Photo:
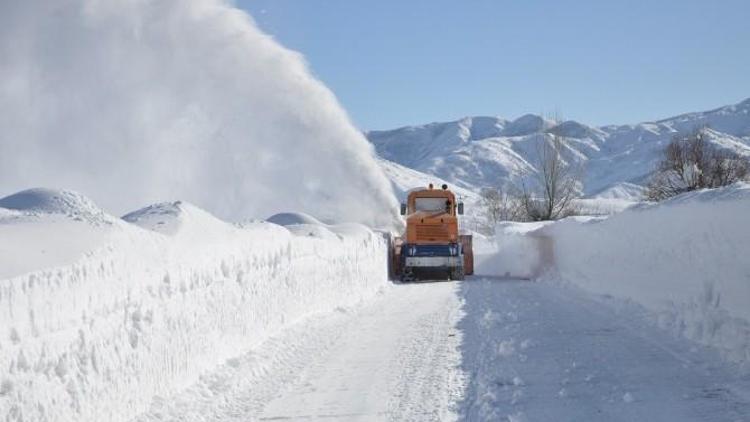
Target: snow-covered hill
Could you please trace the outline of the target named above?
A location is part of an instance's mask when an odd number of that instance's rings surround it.
[[[559,134],[567,138],[569,147],[565,155],[567,159],[583,164],[585,170],[584,191],[588,197],[635,199],[658,161],[660,152],[673,136],[707,125],[710,141],[721,148],[731,149],[737,153],[750,156],[750,98],[740,103],[705,112],[685,114],[667,119],[633,125],[614,125],[593,127],[574,121],[565,121],[559,124],[536,115],[529,114],[512,121],[497,117],[468,117],[457,121],[405,127],[386,131],[371,131],[366,134],[382,158],[473,191],[482,186],[502,186],[518,175],[520,170],[535,166],[535,144],[541,130]]]

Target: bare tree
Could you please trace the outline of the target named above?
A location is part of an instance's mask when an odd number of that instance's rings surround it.
[[[565,217],[575,213],[574,200],[581,196],[581,188],[582,168],[574,163],[566,161],[563,156],[563,152],[567,145],[567,140],[559,133],[547,131],[539,134],[535,144],[536,156],[535,169],[526,171],[522,175],[517,187],[517,195],[523,207],[527,220],[536,221],[553,220]]]
[[[707,188],[714,188],[728,185],[740,180],[746,179],[750,173],[750,161],[746,158],[727,150],[720,150],[707,142],[708,133],[707,128],[703,127],[695,130],[687,136],[679,137],[674,137],[664,150],[662,160],[658,163],[656,172],[652,177],[646,191],[646,199],[656,201],[663,200],[682,193]]]
[[[495,224],[500,221],[500,216],[502,212],[502,194],[497,188],[483,188],[480,193],[480,204],[482,216],[484,221],[483,223],[485,227],[484,230],[487,234],[493,234]]]
[[[504,192],[498,188],[488,187],[482,189],[480,193],[480,205],[485,227],[484,230],[488,235],[494,233],[494,228],[497,223],[503,221],[520,221],[524,220],[524,213],[520,201],[515,197]]]

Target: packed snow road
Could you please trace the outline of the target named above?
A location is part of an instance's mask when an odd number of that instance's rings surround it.
[[[660,331],[630,306],[596,300],[577,290],[550,283],[475,278],[462,283],[437,282],[390,286],[371,302],[330,315],[311,317],[276,335],[256,351],[232,360],[177,397],[155,401],[150,412],[137,420],[235,420],[400,420],[617,421],[750,421],[750,378],[734,372],[710,352]]]
[[[459,293],[467,313],[457,326],[462,335],[462,367],[468,381],[463,398],[456,407],[462,420],[548,421],[750,421],[750,377],[736,374],[713,353],[654,327],[638,308],[611,299],[595,298],[574,288],[551,283],[483,280],[462,283]]]

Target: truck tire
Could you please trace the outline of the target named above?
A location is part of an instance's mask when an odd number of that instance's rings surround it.
[[[456,281],[460,281],[464,280],[465,276],[463,267],[453,269],[450,273],[450,279]]]

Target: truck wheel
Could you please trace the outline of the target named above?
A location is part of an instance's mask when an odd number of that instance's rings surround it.
[[[406,283],[415,281],[416,279],[412,271],[404,269],[401,273],[400,279],[401,283]]]
[[[463,268],[461,267],[462,268],[457,268],[451,271],[450,275],[450,279],[452,280],[459,281],[464,280],[465,277]]]

